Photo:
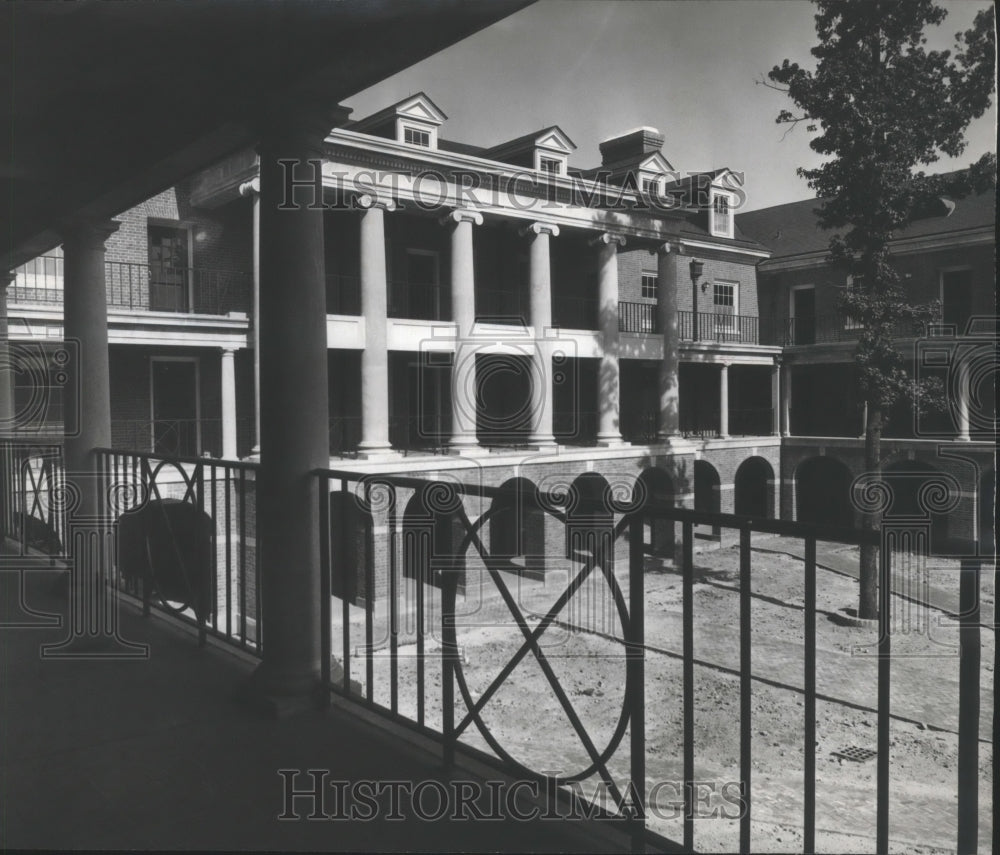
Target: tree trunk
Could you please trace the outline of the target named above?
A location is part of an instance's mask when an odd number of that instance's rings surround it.
[[[865,619],[876,619],[878,615],[878,569],[879,545],[861,545],[860,556],[859,593],[859,617]],[[865,471],[881,482],[881,437],[883,425],[883,416],[882,407],[868,403],[868,417],[865,434]],[[863,529],[869,531],[878,531],[881,523],[881,511],[864,512],[862,524]]]

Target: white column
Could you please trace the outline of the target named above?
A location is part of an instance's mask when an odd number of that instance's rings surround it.
[[[13,400],[13,387],[11,369],[7,299],[7,289],[16,277],[16,273],[5,273],[0,276],[0,436],[12,434],[15,428],[15,416]]]
[[[663,357],[660,363],[659,381],[660,385],[659,426],[660,441],[667,442],[679,434],[679,350],[680,334],[678,322],[676,268],[676,261],[671,255],[671,244],[665,243],[655,250],[657,257],[657,308],[659,324],[663,342]]]
[[[553,431],[553,409],[551,317],[551,267],[549,238],[558,236],[559,229],[557,225],[535,222],[521,230],[521,234],[529,237],[530,243],[529,265],[530,303],[531,322],[534,330],[535,346],[533,352],[533,368],[531,381],[532,425],[530,443],[538,448],[555,446]]]
[[[389,395],[387,329],[387,275],[384,212],[395,208],[394,202],[367,195],[358,200],[362,207],[360,237],[361,309],[365,321],[366,339],[361,358],[361,404],[362,430],[359,448],[362,457],[383,456],[392,452],[389,437]]]
[[[781,435],[780,420],[781,395],[780,384],[780,370],[781,363],[780,359],[776,359],[772,366],[771,375],[772,435],[777,436]]]
[[[862,413],[860,438],[865,438],[867,434],[868,420],[868,402],[866,399],[863,403]]]
[[[473,226],[482,224],[483,218],[480,213],[469,210],[454,210],[442,219],[442,223],[451,225],[451,297],[453,316],[456,326],[456,345],[452,377],[452,434],[449,445],[457,453],[474,451],[479,448],[477,437],[476,350],[472,342],[475,320],[475,288]]]
[[[969,362],[968,358],[962,358],[959,362],[957,381],[958,386],[956,390],[957,418],[957,429],[958,433],[956,439],[960,441],[970,441],[970,415],[969,411],[970,401],[970,381]]]
[[[221,387],[222,431],[222,458],[229,460],[237,460],[237,418],[235,368],[235,350],[231,348],[222,348],[221,353]]]
[[[791,370],[788,362],[783,362],[780,367],[781,379],[781,398],[780,417],[781,435],[785,437],[790,436],[790,425],[791,387]]]
[[[729,371],[730,363],[724,361],[720,366],[720,419],[719,434],[720,438],[728,438],[729,434]]]
[[[260,456],[260,414],[261,410],[260,387],[260,216],[260,181],[259,177],[241,185],[239,189],[240,195],[252,197],[253,237],[252,327],[253,368],[254,376],[254,429],[251,456]]]
[[[611,447],[623,445],[620,428],[619,310],[618,247],[625,244],[625,237],[604,232],[590,242],[598,248],[598,281],[599,327],[603,342],[603,352],[600,360],[596,406],[599,416],[597,446]]]

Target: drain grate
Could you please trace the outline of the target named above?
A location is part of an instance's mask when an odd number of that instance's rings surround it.
[[[864,762],[878,755],[877,751],[856,746],[851,746],[837,751],[831,752],[833,756],[859,763]]]

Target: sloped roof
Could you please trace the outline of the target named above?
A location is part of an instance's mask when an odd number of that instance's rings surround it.
[[[818,225],[818,210],[824,200],[814,198],[737,214],[736,225],[743,233],[771,249],[772,260],[827,250],[831,237],[839,230],[823,230]],[[951,201],[955,205],[948,214],[948,205],[941,204],[939,212],[919,218],[896,235],[896,240],[955,233],[986,227],[995,227],[996,207],[995,189],[986,192]]]

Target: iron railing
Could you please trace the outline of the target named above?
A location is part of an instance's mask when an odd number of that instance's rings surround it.
[[[598,302],[596,298],[591,296],[567,295],[557,294],[552,296],[552,326],[570,329],[593,330],[598,329]]]
[[[619,302],[618,306],[619,316],[619,332],[658,334],[660,330],[657,303]]]
[[[774,412],[769,406],[765,408],[738,408],[729,410],[729,434],[733,436],[767,436],[774,433]]]
[[[342,274],[326,274],[327,314],[335,314],[357,316],[361,315],[361,282],[359,276]]]
[[[348,453],[356,451],[361,440],[362,421],[360,416],[330,416],[329,421],[329,446],[331,454],[337,454]]]
[[[821,343],[852,342],[859,340],[864,328],[862,324],[839,313],[777,319],[771,326],[770,339],[764,343],[782,346],[797,346]],[[901,319],[894,324],[891,334],[894,338],[918,338],[933,333],[940,322],[927,323],[920,321]]]
[[[512,289],[495,289],[477,288],[475,297],[476,301],[476,314],[477,320],[493,323],[501,323],[521,325],[525,326],[530,325],[530,307],[526,296],[520,290]]]
[[[62,256],[39,256],[16,269],[15,279],[8,287],[8,299],[11,304],[61,305],[63,300],[63,288],[64,276]]]
[[[107,300],[109,308],[159,312],[221,315],[231,311],[247,311],[251,293],[251,277],[243,272],[201,267],[179,268],[156,264],[107,261],[105,265]]]
[[[107,496],[112,497],[109,522],[117,526],[118,541],[112,578],[121,591],[142,600],[146,614],[154,607],[198,627],[203,640],[206,634],[258,654],[262,651],[259,553],[257,547],[256,508],[256,464],[99,449],[96,453],[96,469]],[[126,539],[123,533],[141,519],[139,541]],[[177,505],[186,505],[187,515],[177,515]],[[191,538],[204,538],[192,549]],[[201,522],[194,528],[192,518]]]
[[[62,443],[50,443],[9,439],[0,441],[0,522],[3,536],[15,541],[21,555],[27,554],[29,549],[54,556],[63,554],[66,544],[66,496],[65,473]]]
[[[836,697],[817,692],[817,544],[873,545],[880,549],[877,639],[873,644],[875,740],[875,852],[889,852],[890,770],[890,710],[892,562],[898,543],[886,526],[882,533],[690,510],[652,499],[637,486],[629,497],[611,489],[597,495],[575,482],[552,493],[529,487],[489,487],[461,482],[319,470],[320,518],[330,522],[321,537],[321,675],[332,692],[438,740],[446,769],[460,753],[493,765],[520,780],[533,780],[569,802],[584,798],[581,782],[600,783],[608,797],[585,807],[587,816],[626,823],[635,852],[649,844],[667,851],[696,851],[696,667],[707,664],[695,654],[695,528],[733,531],[738,538],[734,666],[724,669],[738,677],[739,715],[732,718],[732,735],[738,733],[738,851],[751,852],[751,825],[760,806],[780,796],[766,775],[755,777],[756,716],[752,701],[763,677],[753,649],[762,639],[753,622],[760,593],[751,553],[752,536],[767,534],[792,540],[801,548],[803,636],[798,682],[779,685],[801,698],[802,791],[788,811],[802,814],[802,850],[816,852],[817,806],[830,782],[817,781],[817,701],[840,703]],[[962,663],[959,700],[958,851],[975,852],[978,829],[979,562],[964,560],[960,604]],[[578,644],[585,634],[617,646],[620,671],[614,705],[597,719],[579,714],[585,702],[558,667],[559,643],[543,636],[569,630]],[[502,732],[513,711],[490,710],[523,660],[537,665],[566,722],[566,737],[537,739],[527,757],[510,746],[515,733],[531,733],[532,714],[518,715],[516,727]],[[679,640],[647,639],[644,585],[652,531],[661,544],[665,528],[682,530],[676,566],[680,578],[681,630]],[[655,748],[646,744],[647,667],[661,667],[651,651],[681,660],[681,775],[664,765],[660,733]],[[495,533],[499,520],[523,535],[550,525],[562,529],[569,567],[565,584],[546,579],[539,606],[524,599],[530,564],[508,554],[514,539]],[[499,670],[467,667],[465,641],[489,625],[509,627],[518,642]],[[672,841],[649,810],[649,781],[678,780],[683,810]],[[605,614],[617,622],[611,631],[571,604],[590,584],[605,592]],[[617,722],[604,728],[607,739],[599,739],[597,721]],[[389,532],[384,547],[375,541]]]
[[[402,281],[392,281],[389,285],[387,313],[389,317],[403,319],[432,320],[448,320],[445,316],[445,291],[440,285]]]
[[[728,342],[746,344],[759,344],[759,317],[752,316],[718,313],[693,312],[682,310],[677,312],[680,340],[715,342]]]

